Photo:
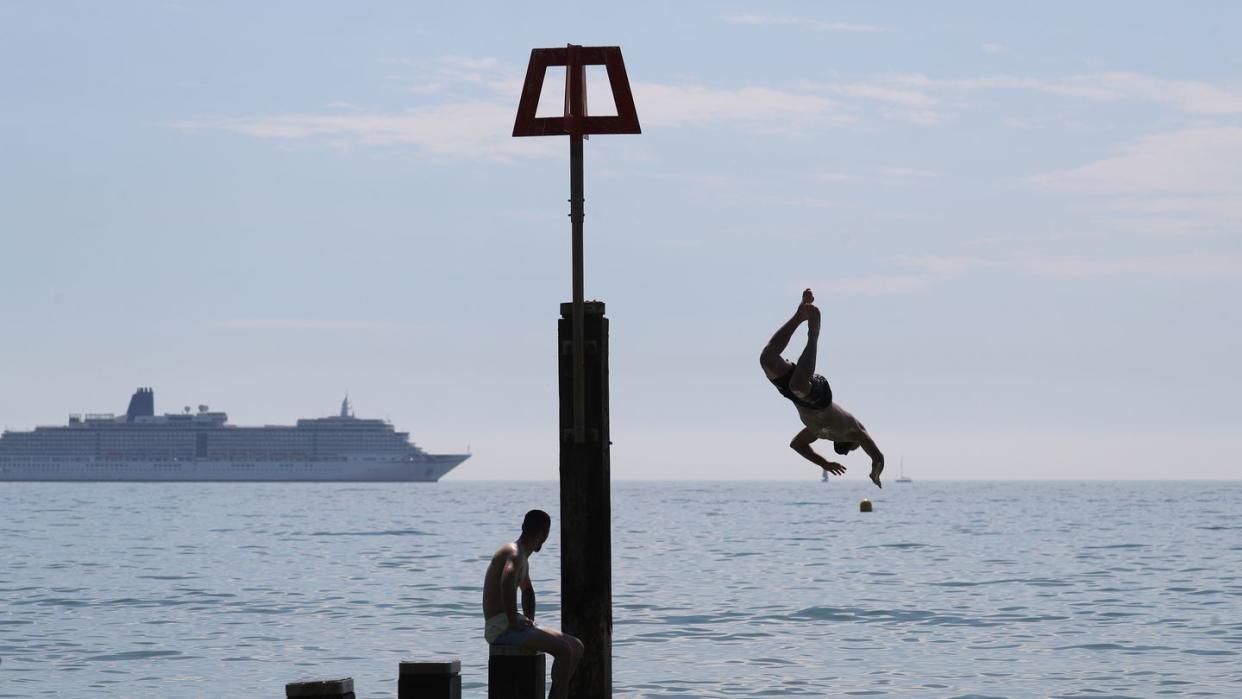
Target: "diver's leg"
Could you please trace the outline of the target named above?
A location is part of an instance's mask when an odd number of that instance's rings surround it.
[[[796,329],[807,317],[808,307],[813,301],[813,296],[809,288],[803,291],[803,300],[795,314],[776,331],[762,351],[760,361],[766,375],[771,379],[778,378],[788,371],[788,362],[780,355],[788,345]]]
[[[809,304],[807,319],[808,318],[807,343],[794,369],[789,385],[792,392],[802,398],[809,396],[811,392],[811,380],[814,374],[817,355],[817,346],[820,327],[820,316],[819,309]]]

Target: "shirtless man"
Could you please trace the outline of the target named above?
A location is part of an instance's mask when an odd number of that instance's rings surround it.
[[[483,611],[486,621],[484,635],[489,644],[524,646],[553,655],[552,684],[548,699],[563,699],[568,696],[568,683],[583,653],[583,643],[577,638],[557,630],[534,625],[535,593],[529,577],[528,558],[531,553],[540,551],[550,532],[551,519],[547,512],[532,510],[525,515],[520,536],[515,542],[504,544],[494,553],[486,573],[483,594]],[[519,586],[522,591],[522,615],[517,614],[516,591]]]
[[[884,467],[884,457],[860,421],[833,401],[831,387],[824,377],[815,373],[817,344],[820,327],[820,311],[814,304],[814,296],[809,288],[803,291],[802,301],[792,318],[778,329],[761,353],[760,362],[767,377],[781,394],[793,402],[805,427],[791,441],[790,446],[800,455],[830,473],[841,476],[846,470],[843,465],[826,460],[811,448],[811,443],[820,438],[834,441],[834,452],[844,456],[860,446],[872,459],[870,479],[881,488],[880,475]],[[795,330],[804,320],[808,326],[807,344],[796,365],[780,355],[790,341]]]

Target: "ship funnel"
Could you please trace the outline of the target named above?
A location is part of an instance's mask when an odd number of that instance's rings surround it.
[[[128,422],[133,422],[137,417],[146,416],[154,416],[154,406],[153,389],[149,388],[140,388],[132,395],[126,415]]]

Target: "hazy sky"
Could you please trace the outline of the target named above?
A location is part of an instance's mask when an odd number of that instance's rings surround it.
[[[430,451],[474,451],[450,479],[555,478],[557,470],[555,322],[570,286],[567,139],[509,137],[529,49],[573,44],[622,46],[644,134],[592,138],[586,145],[587,297],[606,301],[611,323],[613,478],[815,479],[819,471],[786,446],[799,427],[794,409],[765,382],[756,358],[771,332],[793,312],[801,287],[815,288],[824,314],[819,364],[841,403],[867,423],[894,469],[902,457],[912,478],[1236,478],[1242,410],[1242,230],[1242,6],[1235,3],[898,3],[360,3],[0,2],[0,428],[63,424],[68,412],[122,412],[134,387],[154,386],[158,412],[206,403],[243,425],[292,423],[296,418],[333,414],[347,389],[361,417],[386,417]],[[867,459],[859,453],[845,459],[853,480],[865,478]],[[590,103],[602,112],[610,102],[593,72]]]

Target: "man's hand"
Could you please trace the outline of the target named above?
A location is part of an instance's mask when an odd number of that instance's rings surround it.
[[[821,467],[828,472],[838,476],[842,475],[846,472],[846,468],[842,464],[835,462],[826,462],[827,464]]]
[[[883,488],[880,479],[880,475],[884,469],[884,458],[882,454],[874,455],[872,462],[872,469],[870,474],[870,478],[877,486]]]

